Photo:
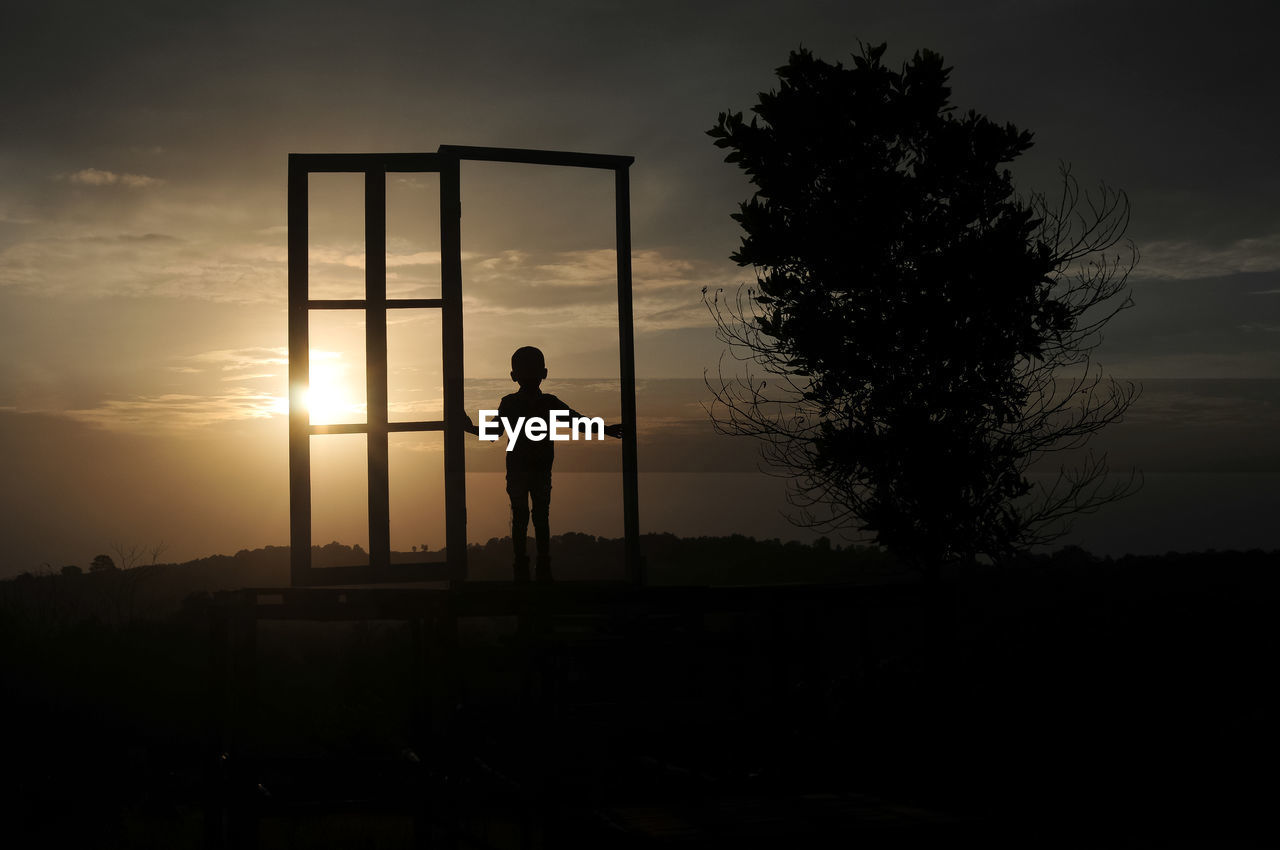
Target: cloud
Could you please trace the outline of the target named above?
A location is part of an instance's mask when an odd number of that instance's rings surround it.
[[[249,347],[232,349],[216,349],[176,358],[164,369],[181,384],[176,391],[105,399],[90,407],[39,411],[70,418],[103,429],[157,434],[184,431],[222,423],[271,418],[287,415],[287,349],[280,347]],[[360,363],[350,363],[343,351],[312,349],[310,353],[312,391],[320,390],[323,398],[312,412],[316,422],[363,421],[365,407]],[[440,409],[439,390],[403,387],[396,384],[402,370],[393,370],[391,414],[393,420],[439,418]]]
[[[592,328],[617,328],[616,253],[611,249],[560,252],[540,257],[516,250],[464,263],[464,297],[469,314],[534,318],[541,327]],[[637,330],[646,331],[705,326],[711,324],[701,301],[702,287],[735,287],[740,277],[736,267],[726,263],[709,263],[666,254],[657,250],[634,251],[632,261],[633,316]]]
[[[104,234],[83,228],[59,225],[31,238],[0,247],[0,285],[44,297],[146,297],[189,298],[213,302],[249,304],[282,302],[286,296],[287,252],[284,245],[247,235],[231,236],[222,242],[209,237],[193,239],[153,232]]]
[[[365,248],[362,243],[324,244],[312,244],[309,249],[310,280],[309,284],[312,298],[362,298],[364,293]],[[418,250],[400,240],[393,240],[388,246],[386,257],[388,294],[391,298],[439,297],[441,256],[439,250]],[[463,263],[476,259],[471,252],[462,252]]]
[[[129,173],[119,173],[90,167],[65,175],[57,175],[54,179],[65,179],[69,182],[80,185],[99,186],[121,185],[133,189],[161,185],[165,181],[154,177]]]
[[[134,395],[126,398],[107,398],[87,407],[48,412],[111,431],[145,432],[155,434],[189,430],[215,424],[269,418],[287,414],[286,382],[287,350],[282,347],[246,347],[231,349],[216,349],[173,358],[163,369],[173,377],[164,384],[174,388],[169,391]],[[317,351],[318,359],[324,360],[339,356]]]
[[[520,276],[523,282],[540,287],[599,287],[610,293],[616,292],[617,270],[616,251],[611,248],[558,252],[548,257],[535,259],[525,252],[511,250],[475,263],[475,269],[487,274],[505,273]],[[666,256],[656,250],[643,250],[632,253],[633,292],[689,285],[699,272],[698,264],[686,259]]]
[[[288,353],[285,347],[253,347],[249,348],[212,350],[180,359],[186,362],[204,364],[216,367],[222,371],[239,371],[257,369],[269,366],[282,366],[288,364]],[[182,371],[205,371],[199,368],[182,367]]]
[[[133,220],[112,228],[101,221],[95,226],[74,220],[56,221],[33,230],[26,238],[0,247],[0,286],[43,297],[159,297],[251,305],[284,303],[287,290],[286,232],[222,209],[153,203]],[[462,255],[466,309],[475,316],[525,318],[545,327],[617,329],[616,255],[612,248],[554,252],[506,251],[492,256],[466,252]],[[633,309],[637,331],[706,326],[710,323],[701,304],[702,287],[735,287],[742,273],[734,264],[693,259],[650,248],[632,253]],[[311,294],[314,298],[362,298],[364,290],[364,250],[361,244],[319,244],[310,246]],[[389,295],[396,298],[439,296],[440,251],[392,243],[387,256]],[[155,227],[166,215],[176,223],[174,232]]]
[[[38,219],[35,215],[28,211],[10,206],[6,205],[0,205],[0,223],[7,224],[28,225],[37,223]]]
[[[1280,269],[1280,233],[1239,239],[1223,247],[1212,247],[1192,241],[1160,241],[1141,245],[1142,257],[1134,275],[1144,278],[1185,280],[1207,278],[1243,273],[1272,271]],[[1274,294],[1274,290],[1261,294]]]
[[[1125,424],[1159,425],[1163,429],[1191,426],[1212,427],[1255,427],[1272,432],[1280,423],[1280,383],[1273,380],[1227,379],[1144,379],[1142,395],[1126,415]]]
[[[113,244],[177,243],[185,241],[177,237],[165,234],[154,233],[132,234],[125,233],[111,236],[88,235],[77,237],[82,242],[108,245]]]
[[[63,414],[75,420],[108,430],[154,432],[192,429],[220,423],[270,418],[287,412],[287,401],[284,397],[261,391],[234,388],[225,393],[208,395],[172,393],[119,400],[109,399],[92,408],[68,410]]]
[[[439,251],[419,251],[406,254],[399,254],[388,252],[386,259],[386,264],[388,268],[415,265],[439,265],[441,261],[441,255]],[[360,263],[363,267],[363,257]]]

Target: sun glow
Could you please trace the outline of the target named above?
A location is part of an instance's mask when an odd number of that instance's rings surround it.
[[[330,424],[360,422],[364,419],[365,404],[356,397],[348,377],[349,369],[338,352],[314,350],[310,351],[310,384],[305,396],[305,402],[312,424]]]

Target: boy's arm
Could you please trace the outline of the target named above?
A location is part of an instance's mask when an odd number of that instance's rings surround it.
[[[605,426],[604,431],[605,435],[615,438],[621,438],[624,431],[622,423],[616,423],[614,424]],[[557,397],[555,402],[567,410],[571,419],[582,418],[590,418],[571,408]]]
[[[479,436],[479,430],[478,426],[474,424],[468,413],[464,410],[463,415],[465,422],[463,429],[466,432]]]
[[[469,416],[464,412],[467,423],[464,430],[477,436],[480,436],[480,430],[478,426],[473,423]],[[509,412],[506,396],[500,402],[497,412],[499,421],[506,417]],[[487,440],[496,444],[497,440],[491,438]],[[492,425],[496,424],[491,420],[489,424]],[[500,427],[499,432],[500,435],[502,430]]]

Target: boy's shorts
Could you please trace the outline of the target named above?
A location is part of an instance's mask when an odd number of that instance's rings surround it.
[[[530,468],[509,467],[506,476],[506,487],[508,495],[513,501],[526,499],[529,495],[544,500],[549,500],[551,488],[551,466]]]

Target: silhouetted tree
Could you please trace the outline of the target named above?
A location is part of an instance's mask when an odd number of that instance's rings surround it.
[[[107,571],[115,571],[117,567],[113,559],[108,554],[99,554],[92,559],[89,570],[91,573],[95,573]]]
[[[130,570],[136,566],[144,555],[144,547],[139,544],[128,544],[121,542],[113,541],[110,545],[111,552],[116,556],[116,561],[121,569]]]
[[[168,549],[168,544],[162,540],[157,543],[147,547],[147,552],[150,556],[150,564],[155,565],[162,554]]]
[[[1086,455],[1049,485],[1032,487],[1028,467],[1050,452],[1079,449],[1100,427],[1120,419],[1138,389],[1103,377],[1090,360],[1106,321],[1130,305],[1126,279],[1138,256],[1129,244],[1127,262],[1104,253],[1122,240],[1130,216],[1126,195],[1104,186],[1095,197],[1082,192],[1065,167],[1061,201],[1017,197],[1007,164],[1032,146],[1032,134],[972,112],[957,116],[950,104],[949,72],[938,54],[921,50],[897,72],[882,64],[885,45],[863,48],[851,67],[823,62],[804,49],[791,54],[776,90],[761,94],[749,122],[739,113],[722,113],[709,134],[747,174],[756,190],[733,217],[746,232],[733,260],[756,269],[757,283],[729,299],[703,291],[720,338],[746,367],[745,374],[709,379],[712,418],[719,432],[760,438],[764,461],[789,479],[795,522],[831,530],[859,528],[911,564],[924,567],[983,554],[998,557],[1061,534],[1069,517],[1120,497],[1133,483],[1109,478],[1105,456]]]

